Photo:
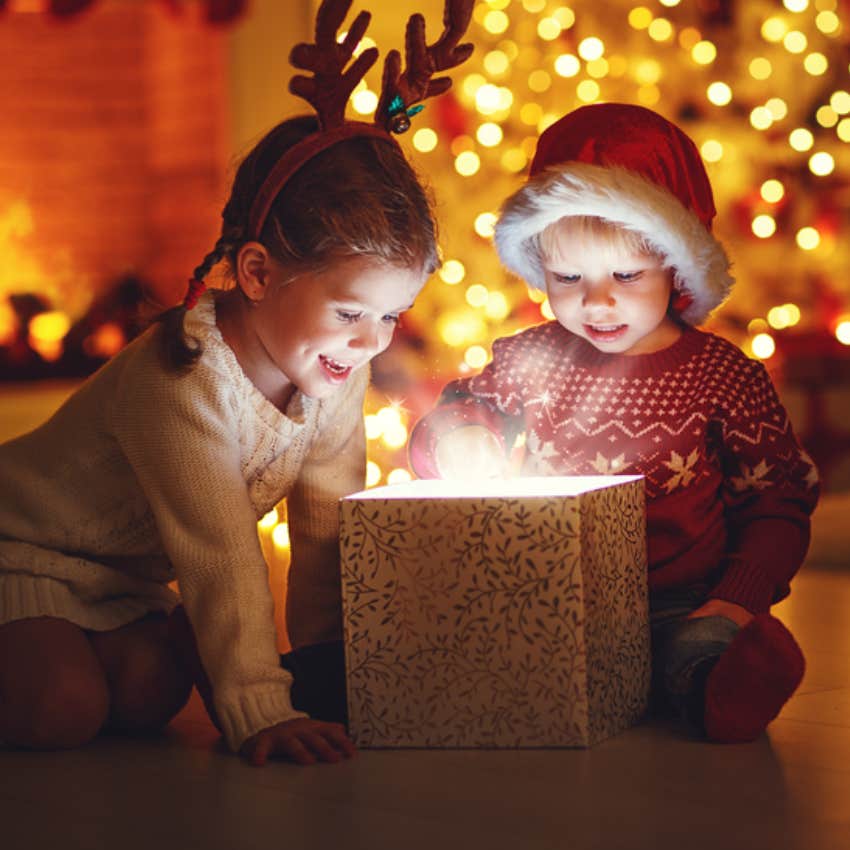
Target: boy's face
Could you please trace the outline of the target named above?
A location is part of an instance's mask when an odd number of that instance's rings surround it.
[[[601,239],[591,234],[566,231],[558,235],[556,256],[544,258],[545,280],[550,305],[557,320],[563,327],[586,340],[602,352],[627,355],[646,354],[666,348],[679,337],[681,330],[667,313],[672,289],[672,271],[664,267],[658,257],[617,242]]]

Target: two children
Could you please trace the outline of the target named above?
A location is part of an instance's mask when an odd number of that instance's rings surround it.
[[[504,203],[494,237],[504,265],[547,294],[556,320],[495,342],[492,361],[480,375],[449,384],[434,411],[417,424],[409,445],[412,467],[422,477],[444,477],[477,467],[482,474],[500,473],[518,432],[526,433],[524,475],[626,473],[646,476],[649,576],[656,695],[716,741],[747,741],[760,734],[800,683],[805,663],[789,631],[769,613],[770,605],[784,597],[808,547],[810,514],[817,500],[817,474],[799,445],[764,367],[721,338],[694,328],[727,296],[732,284],[725,252],[710,230],[715,210],[709,181],[695,145],[681,130],[647,108],[603,103],[571,112],[542,134],[527,183]]]
[[[195,271],[184,301],[87,381],[44,425],[0,448],[0,742],[35,749],[84,744],[104,728],[139,731],[161,727],[181,708],[196,680],[230,746],[256,763],[279,754],[304,764],[345,758],[354,753],[335,706],[323,706],[324,689],[312,687],[314,662],[332,667],[341,636],[337,500],[364,485],[366,456],[362,410],[371,359],[388,346],[400,314],[410,307],[437,262],[435,226],[426,194],[389,130],[402,130],[411,104],[447,89],[450,81],[431,75],[465,61],[472,45],[457,45],[471,16],[472,0],[449,0],[442,37],[426,48],[421,15],[408,24],[408,67],[403,74],[397,52],[387,56],[383,95],[374,126],[343,120],[348,95],[378,55],[371,47],[346,68],[369,17],[361,12],[342,41],[335,38],[352,0],[324,0],[317,14],[316,45],[297,45],[292,63],[314,75],[294,77],[291,88],[315,106],[318,116],[284,121],[259,142],[237,171],[217,244]],[[295,682],[278,657],[267,571],[258,538],[256,521],[285,496],[288,502],[293,554],[287,598],[287,620],[295,655],[285,665],[295,671]],[[226,260],[236,285],[227,291],[205,292],[204,277],[220,260]],[[166,585],[176,577],[184,610]]]

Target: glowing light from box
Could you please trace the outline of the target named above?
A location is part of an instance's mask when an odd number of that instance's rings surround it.
[[[290,546],[290,539],[288,523],[286,522],[279,522],[273,529],[271,533],[272,541],[275,547],[279,549],[288,549]]]
[[[796,235],[796,242],[801,249],[809,251],[816,249],[819,245],[821,240],[820,233],[814,227],[808,226],[800,229]]]
[[[566,53],[560,55],[555,59],[554,68],[558,75],[565,78],[570,78],[576,76],[582,68],[579,59],[573,54]],[[526,123],[534,124],[537,121],[526,121]],[[540,107],[535,104],[533,105],[542,112]]]
[[[835,167],[835,161],[830,153],[822,151],[812,155],[809,160],[809,168],[816,176],[825,176],[831,174]]]
[[[732,99],[732,91],[729,85],[724,82],[717,81],[711,83],[707,89],[707,98],[713,104],[719,106],[724,106],[729,104]]]
[[[577,51],[580,57],[586,61],[591,61],[602,57],[605,50],[604,42],[597,37],[592,36],[582,40],[579,44]]]
[[[766,214],[762,214],[755,217],[751,224],[752,232],[758,237],[764,239],[771,237],[776,231],[776,223],[772,216]]]
[[[631,27],[637,30],[642,30],[648,28],[653,19],[653,13],[646,7],[640,6],[632,9],[628,15],[628,22]]]
[[[835,331],[836,339],[842,344],[850,346],[850,319],[844,319],[837,324]]]
[[[806,72],[813,76],[822,76],[828,69],[829,63],[826,57],[822,53],[814,52],[807,55],[804,60],[804,68]]]
[[[788,24],[781,18],[773,16],[767,19],[763,23],[761,29],[761,34],[764,40],[773,43],[778,43],[783,40],[788,31]]]
[[[432,128],[422,127],[414,133],[412,141],[415,149],[421,152],[425,153],[433,151],[436,147],[438,143],[438,135]]]
[[[814,136],[808,129],[802,128],[795,128],[789,135],[789,143],[792,148],[799,152],[804,152],[810,150],[814,143]]]
[[[484,212],[477,216],[474,223],[474,229],[477,234],[483,238],[492,238],[497,218],[496,215],[490,212]]]
[[[278,510],[274,508],[268,512],[259,520],[258,525],[261,530],[266,531],[271,531],[277,524],[279,520]]]
[[[704,142],[700,148],[701,155],[706,162],[714,163],[722,159],[724,152],[723,146],[718,140],[710,139]]]
[[[707,40],[703,40],[695,44],[691,50],[691,56],[694,62],[700,65],[709,65],[716,59],[717,51],[716,46],[711,42]]]
[[[773,70],[771,62],[766,57],[755,57],[749,64],[748,69],[751,76],[755,79],[761,81],[767,80],[771,75]]]
[[[753,339],[751,345],[753,353],[757,358],[764,360],[769,359],[775,352],[775,343],[773,337],[767,333],[759,333]]]
[[[462,176],[472,176],[478,172],[481,164],[479,156],[474,151],[465,151],[458,155],[455,160],[455,170]]]
[[[371,460],[367,461],[366,478],[366,487],[374,487],[379,483],[382,477],[382,472],[378,464]]]
[[[777,203],[784,197],[785,193],[784,185],[779,180],[771,178],[763,182],[760,188],[760,195],[767,203]]]
[[[465,267],[461,261],[454,259],[449,259],[443,263],[439,271],[439,275],[446,284],[455,285],[459,283],[464,279],[465,273]]]

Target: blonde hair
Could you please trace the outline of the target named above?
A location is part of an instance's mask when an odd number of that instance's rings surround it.
[[[535,237],[538,254],[545,261],[556,261],[565,259],[562,249],[562,238],[568,235],[576,236],[580,239],[590,239],[609,248],[622,248],[650,255],[663,260],[667,258],[649,243],[645,236],[608,220],[593,216],[577,216],[563,217],[549,225]]]

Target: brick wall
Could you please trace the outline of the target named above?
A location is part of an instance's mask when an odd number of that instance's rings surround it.
[[[43,292],[72,310],[81,302],[74,289],[101,292],[120,275],[132,271],[150,282],[154,297],[169,304],[182,292],[188,275],[215,239],[225,188],[228,142],[225,34],[187,17],[173,17],[159,4],[101,0],[93,8],[72,21],[59,22],[42,13],[8,11],[0,15],[0,74],[4,120],[0,121],[0,221],[11,200],[26,200],[32,213],[33,231],[22,242],[29,260],[44,273]],[[15,289],[15,268],[0,262],[0,293]]]

